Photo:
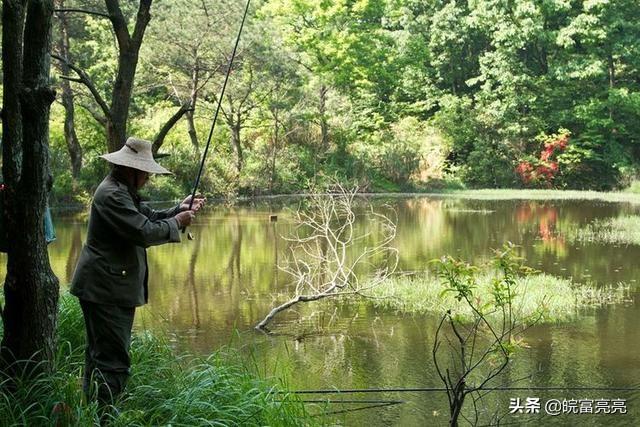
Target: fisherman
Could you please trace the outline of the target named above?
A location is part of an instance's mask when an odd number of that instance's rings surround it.
[[[96,398],[101,406],[111,405],[124,390],[130,371],[130,360],[129,351],[135,308],[148,302],[148,269],[146,247],[180,241],[180,230],[190,225],[196,213],[205,203],[205,199],[198,195],[191,204],[191,195],[177,206],[164,210],[154,210],[142,203],[137,191],[145,185],[150,174],[166,174],[171,173],[153,159],[151,142],[130,137],[119,151],[100,156],[113,165],[113,169],[100,184],[95,192],[91,206],[86,242],[81,252],[71,284],[71,293],[79,298],[85,322],[87,342],[85,353],[85,364],[83,390],[89,400]]]

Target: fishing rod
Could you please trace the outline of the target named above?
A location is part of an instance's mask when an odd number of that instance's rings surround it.
[[[189,206],[190,211],[192,208],[201,177],[213,134],[222,104],[223,98],[234,60],[248,12],[251,0],[247,0],[242,20],[228,66],[224,81],[219,97],[214,117],[211,125],[204,152],[201,160],[199,170],[194,185]],[[190,241],[194,239],[192,233],[188,233],[187,236]],[[187,227],[183,227],[182,233],[186,232]]]

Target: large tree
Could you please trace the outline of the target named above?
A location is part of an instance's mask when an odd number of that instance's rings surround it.
[[[140,0],[133,24],[133,32],[129,31],[128,18],[121,7],[119,0],[104,0],[107,13],[93,10],[65,9],[71,13],[85,13],[109,19],[117,44],[117,68],[115,78],[111,86],[110,103],[106,100],[104,95],[88,73],[80,67],[71,63],[69,59],[57,55],[53,57],[65,63],[77,74],[77,78],[69,79],[85,85],[99,107],[100,111],[94,113],[94,117],[105,126],[107,138],[107,147],[109,151],[116,151],[123,146],[127,136],[127,128],[135,79],[142,42],[151,17],[150,11],[153,0]],[[154,146],[160,146],[168,132],[185,113],[190,110],[189,104],[183,104],[161,129],[154,141]]]
[[[2,311],[4,330],[0,353],[5,366],[15,360],[47,361],[52,359],[55,347],[55,330],[59,290],[58,281],[50,267],[43,227],[44,212],[51,183],[48,161],[49,110],[56,94],[50,85],[50,69],[51,21],[53,10],[53,0],[3,0],[2,56],[3,82],[3,171],[6,187],[4,191],[4,224],[9,245],[7,263],[7,273],[4,285],[5,305]]]

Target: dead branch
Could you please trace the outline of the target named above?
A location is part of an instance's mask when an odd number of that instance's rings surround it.
[[[355,296],[366,296],[365,292],[379,285],[394,272],[398,263],[398,250],[390,245],[396,236],[396,227],[393,220],[369,206],[360,214],[356,214],[354,208],[357,189],[348,190],[338,184],[334,184],[334,191],[329,194],[313,194],[309,200],[309,209],[298,208],[293,214],[295,226],[290,235],[282,238],[289,243],[289,258],[278,268],[291,276],[295,285],[294,295],[285,302],[272,309],[269,313],[255,328],[267,332],[267,326],[277,314],[301,302],[309,302],[331,297],[350,295]],[[380,229],[378,234],[362,230],[357,226],[364,223],[370,229]]]

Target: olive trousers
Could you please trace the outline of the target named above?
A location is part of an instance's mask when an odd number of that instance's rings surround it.
[[[130,372],[131,363],[129,353],[131,341],[131,333],[135,311],[135,307],[124,307],[94,303],[84,300],[79,300],[82,310],[85,323],[87,342],[85,350],[85,364],[83,386],[84,393],[88,400],[97,399],[100,405],[112,405],[125,388]]]

